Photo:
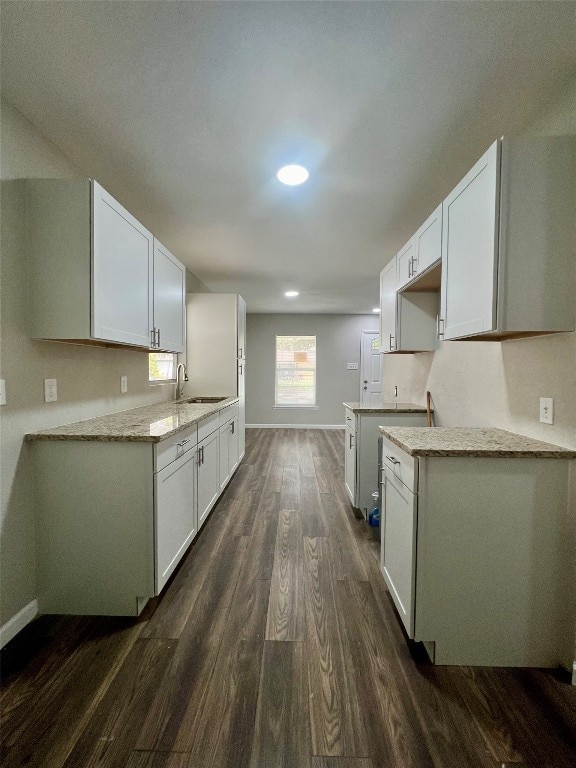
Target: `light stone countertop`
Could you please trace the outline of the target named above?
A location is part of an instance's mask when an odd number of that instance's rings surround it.
[[[413,412],[420,413],[426,413],[426,407],[410,403],[399,403],[393,402],[383,403],[379,405],[364,405],[358,402],[344,402],[343,405],[355,413],[392,413],[396,412],[403,413],[409,413]]]
[[[389,440],[412,456],[458,457],[456,456],[527,458],[531,457],[572,459],[576,458],[576,450],[571,450],[497,428],[447,427],[395,427],[381,426],[380,431]]]
[[[220,402],[207,404],[189,403],[181,401],[168,401],[107,415],[27,434],[24,438],[29,441],[43,440],[48,441],[60,441],[69,440],[113,442],[118,441],[145,442],[160,442],[175,433],[193,425],[206,417],[216,413],[224,407],[238,401],[238,397],[228,397]]]

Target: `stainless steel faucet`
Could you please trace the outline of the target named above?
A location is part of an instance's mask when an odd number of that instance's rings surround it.
[[[184,392],[184,383],[189,381],[187,374],[186,367],[184,363],[180,363],[177,365],[176,378],[176,386],[175,399],[178,400],[183,398]],[[181,370],[183,373],[183,381],[180,380],[180,376]]]

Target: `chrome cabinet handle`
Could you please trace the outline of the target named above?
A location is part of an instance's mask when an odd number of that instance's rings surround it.
[[[389,334],[389,343],[390,351],[393,351],[395,346],[395,344],[393,341],[395,338],[396,337],[391,334]]]
[[[235,423],[236,422],[232,421],[231,426],[231,434],[234,434],[235,432]]]
[[[353,436],[351,433],[349,436],[349,447],[350,449],[354,446],[352,444]]]
[[[239,348],[239,352],[238,357],[241,358],[243,357],[242,351],[243,353],[243,348]]]
[[[182,447],[188,443],[189,443],[191,439],[186,439],[182,441],[177,443],[178,447]]]
[[[393,456],[387,455],[386,454],[386,458],[391,461],[394,465],[402,463]]]
[[[158,349],[160,346],[160,328],[158,328],[157,331],[157,343],[156,345]]]
[[[151,339],[150,344],[151,348],[155,348],[155,337],[156,339],[155,333],[156,329],[154,328],[152,328],[150,332],[151,336]]]

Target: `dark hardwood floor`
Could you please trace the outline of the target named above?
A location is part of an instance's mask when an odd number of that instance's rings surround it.
[[[574,768],[576,764],[576,692],[563,673],[553,671],[432,666],[418,645],[408,645],[379,572],[377,531],[354,517],[343,486],[343,434],[338,431],[302,430],[248,430],[246,457],[163,596],[148,606],[139,620],[98,617],[40,617],[2,651],[2,766],[54,768],[500,768]]]

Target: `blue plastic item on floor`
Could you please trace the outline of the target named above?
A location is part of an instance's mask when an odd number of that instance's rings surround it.
[[[379,508],[375,507],[369,514],[368,519],[370,526],[379,526],[380,516],[380,512]]]

